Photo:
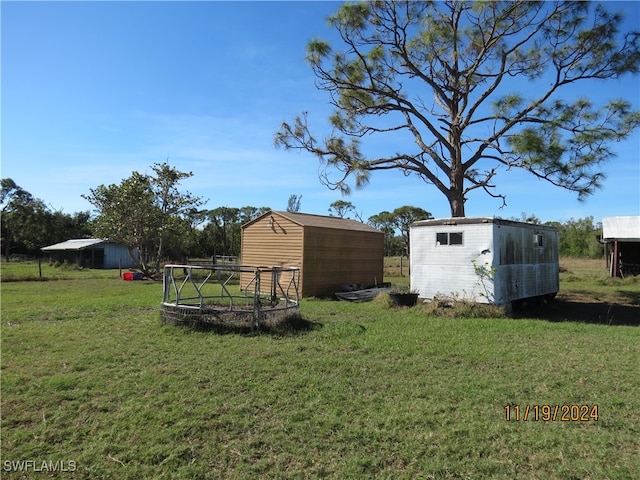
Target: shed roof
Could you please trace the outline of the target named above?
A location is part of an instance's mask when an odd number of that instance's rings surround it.
[[[104,239],[71,239],[66,241],[52,245],[41,248],[42,251],[56,251],[69,250],[76,251],[85,249],[96,246],[104,242]]]
[[[603,217],[602,223],[603,239],[604,240],[610,239],[615,240],[640,241],[640,216],[612,216],[610,217]]]
[[[303,227],[307,226],[314,227],[337,229],[375,233],[383,233],[371,226],[355,220],[336,217],[302,213],[282,211],[270,211],[243,225],[242,228],[245,228],[254,223],[262,219],[271,215],[277,215],[286,219]]]

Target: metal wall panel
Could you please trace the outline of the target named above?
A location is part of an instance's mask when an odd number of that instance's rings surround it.
[[[422,298],[432,298],[441,296],[484,303],[502,304],[519,299],[557,293],[559,288],[558,242],[557,231],[552,227],[491,219],[466,219],[459,223],[455,219],[435,221],[418,222],[411,227],[410,237],[411,243],[411,288],[417,290]],[[462,233],[462,245],[438,243],[438,239],[444,241],[446,233]]]

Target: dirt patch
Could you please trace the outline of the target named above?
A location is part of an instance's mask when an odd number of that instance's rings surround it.
[[[536,318],[556,322],[568,321],[614,325],[640,326],[640,299],[635,295],[630,295],[623,301],[610,302],[605,298],[596,298],[586,295],[569,293],[559,295],[552,301],[535,304],[523,304],[513,311],[513,316],[517,318]]]

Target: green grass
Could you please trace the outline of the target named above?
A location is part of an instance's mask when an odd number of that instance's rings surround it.
[[[27,281],[48,281],[65,280],[79,278],[119,278],[120,270],[102,270],[78,269],[75,265],[63,264],[55,264],[44,261],[38,263],[37,261],[11,262],[8,263],[2,260],[0,267],[2,282]]]
[[[617,278],[608,276],[604,260],[570,259],[565,259],[561,262],[562,272],[560,276],[563,289],[576,295],[584,295],[599,300],[613,302],[620,301],[640,305],[640,277]]]
[[[2,478],[21,478],[20,474],[5,471],[6,461],[75,461],[78,478],[138,479],[143,478],[217,479],[274,478],[387,478],[392,479],[635,478],[640,470],[640,388],[638,380],[640,329],[636,327],[523,319],[488,318],[474,319],[437,317],[428,307],[390,308],[383,301],[363,304],[303,299],[301,314],[313,328],[286,334],[222,335],[163,325],[159,319],[160,283],[119,281],[117,272],[65,271],[66,280],[2,282]],[[505,420],[505,405],[598,405],[599,420],[583,422]],[[23,478],[63,478],[70,473],[29,472]],[[595,285],[615,297],[620,286]],[[637,284],[624,285],[623,289],[638,292]],[[580,269],[570,274],[582,278]]]

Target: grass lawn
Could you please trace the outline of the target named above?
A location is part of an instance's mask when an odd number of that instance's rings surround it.
[[[379,301],[362,304],[311,299],[301,301],[305,329],[256,334],[200,332],[161,324],[158,309],[163,289],[159,283],[120,281],[117,271],[57,271],[48,265],[40,282],[37,264],[2,265],[1,375],[2,431],[1,478],[226,479],[264,478],[515,479],[635,479],[640,469],[640,281],[608,279],[602,262],[564,261],[558,303],[512,318],[454,318],[439,316],[427,307],[393,308]]]

